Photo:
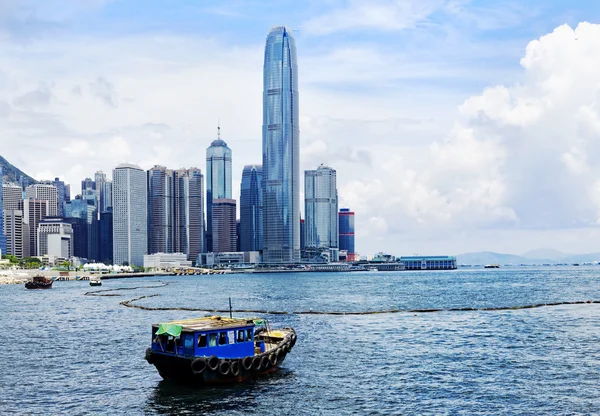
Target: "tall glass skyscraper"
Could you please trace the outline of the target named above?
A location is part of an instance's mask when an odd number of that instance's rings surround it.
[[[207,196],[206,200],[207,208],[207,214],[206,251],[213,252],[212,242],[213,238],[212,225],[212,206],[213,200],[223,198],[232,199],[232,171],[231,167],[232,153],[225,141],[221,140],[220,135],[220,126],[217,140],[213,141],[206,151],[206,188]]]
[[[174,206],[174,176],[173,171],[163,166],[156,165],[147,171],[148,185],[147,183],[148,195],[148,254],[161,253],[170,253],[174,252]]]
[[[299,173],[299,128],[298,73],[295,41],[290,29],[283,27],[273,27],[267,36],[264,59],[262,148],[263,156],[263,263],[292,263],[300,261],[300,223],[299,200],[300,188]]]
[[[2,180],[3,174],[2,167],[0,167],[0,254],[4,255],[8,253],[6,253],[6,237],[4,231],[4,224],[3,205],[2,184]]]
[[[262,187],[262,166],[258,165],[246,165],[243,170],[242,176],[240,198],[240,251],[255,251],[262,250],[263,240],[263,210]]]

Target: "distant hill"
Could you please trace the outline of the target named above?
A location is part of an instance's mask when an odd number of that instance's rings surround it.
[[[3,181],[6,182],[13,182],[19,184],[23,181],[29,184],[34,184],[38,182],[7,161],[4,157],[0,156],[0,167],[2,167]]]
[[[543,249],[538,250],[533,250],[522,255],[505,254],[485,251],[481,252],[467,253],[456,255],[458,264],[482,265],[489,264],[497,264],[501,265],[510,264],[514,265],[525,264],[543,264],[568,263],[566,264],[600,261],[600,253],[581,254],[577,255],[561,253],[555,250]],[[537,257],[529,257],[532,255]]]

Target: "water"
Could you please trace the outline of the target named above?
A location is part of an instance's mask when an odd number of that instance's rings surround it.
[[[0,414],[263,414],[374,414],[600,414],[598,383],[600,376],[600,304],[591,304],[489,312],[406,313],[356,316],[310,315],[269,315],[273,326],[294,326],[299,340],[280,370],[271,376],[224,388],[193,389],[164,382],[143,357],[150,340],[150,323],[199,315],[174,311],[147,311],[119,306],[120,301],[146,295],[161,294],[138,302],[143,305],[227,308],[229,295],[237,309],[354,311],[465,307],[498,307],[562,301],[600,300],[600,266],[590,267],[533,268],[439,272],[377,272],[167,277],[103,281],[102,288],[90,288],[87,282],[55,282],[51,291],[27,291],[21,286],[0,286],[0,310],[3,334],[0,338]],[[156,285],[160,281],[172,283],[165,287],[112,292],[120,297],[92,297],[82,295],[91,290]]]

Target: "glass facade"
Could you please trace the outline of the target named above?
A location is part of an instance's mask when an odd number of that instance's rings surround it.
[[[2,255],[6,254],[6,237],[4,231],[3,198],[1,182],[0,185],[0,251]],[[1,181],[3,176],[2,167],[0,167],[0,183]]]
[[[174,209],[174,191],[173,186],[174,178],[173,171],[163,166],[155,166],[147,172],[148,184],[148,254],[161,253],[172,253],[174,249],[174,228],[173,223],[174,217],[173,213]]]
[[[193,168],[175,171],[176,180],[175,193],[176,202],[175,217],[175,240],[176,244],[175,251],[179,253],[185,253],[188,259],[195,263],[199,255],[203,252],[204,238],[204,177],[200,169]]]
[[[227,146],[226,142],[220,139],[220,127],[219,129],[219,138],[211,143],[206,152],[206,188],[207,196],[206,200],[207,208],[207,218],[206,249],[209,253],[213,251],[212,242],[213,238],[212,225],[212,206],[213,200],[223,198],[232,199],[232,171],[231,167],[232,155],[231,149]]]
[[[112,223],[113,219],[112,208],[108,207],[106,211],[102,212],[100,215],[100,223],[99,227],[100,231],[99,234],[100,238],[99,247],[99,261],[104,262],[111,264],[113,263],[113,234]]]
[[[309,257],[313,257],[321,255],[325,251],[329,251],[329,260],[338,261],[337,257],[339,245],[338,236],[338,203],[336,183],[336,171],[329,167],[322,165],[315,170],[309,170],[305,171],[305,249]]]
[[[263,211],[262,188],[262,166],[258,165],[248,165],[244,167],[242,175],[240,198],[240,251],[257,251],[262,250],[263,240]]]
[[[352,212],[346,208],[341,208],[339,214],[339,246],[340,250],[347,251],[347,261],[355,261],[355,248],[354,225],[354,212]]]
[[[290,30],[284,27],[273,27],[267,36],[264,59],[262,148],[263,152],[263,257],[264,263],[294,263],[300,261],[299,162],[299,113],[298,90],[298,72],[295,41]]]

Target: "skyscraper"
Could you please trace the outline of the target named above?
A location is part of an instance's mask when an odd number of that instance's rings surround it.
[[[103,196],[104,184],[106,181],[106,174],[104,173],[100,170],[95,173],[94,178],[94,182],[95,182],[98,199],[98,203],[99,213],[100,213],[105,211],[105,207],[103,205]]]
[[[64,181],[59,180],[57,176],[52,184],[57,190],[57,215],[61,217],[65,217],[65,203],[69,202],[69,198],[67,196],[66,187]]]
[[[263,209],[262,186],[262,166],[258,165],[246,165],[243,170],[242,176],[240,196],[240,251],[255,251],[262,250],[263,236]]]
[[[112,180],[106,180],[102,186],[102,190],[100,200],[100,205],[101,213],[109,211],[109,209],[112,210]]]
[[[174,222],[175,230],[175,251],[179,253],[183,253],[187,254],[187,258],[195,264],[199,254],[203,252],[204,234],[204,178],[200,169],[194,168],[182,169],[175,171],[175,218]]]
[[[113,171],[113,256],[114,264],[120,265],[124,263],[137,266],[143,265],[143,257],[147,250],[147,183],[146,172],[138,166],[130,164],[120,164]]]
[[[26,198],[31,199],[44,200],[48,201],[47,207],[47,211],[46,215],[54,217],[58,215],[58,195],[57,188],[53,184],[49,183],[42,184],[36,184],[28,186],[25,191],[26,195]]]
[[[99,231],[99,227],[95,195],[95,191],[91,189],[86,189],[87,199],[77,194],[76,198],[65,205],[65,214],[73,228],[73,238],[74,242],[73,255],[77,257],[81,257],[86,258],[91,261],[99,259],[98,237]],[[78,219],[81,221],[76,221],[72,219]]]
[[[207,196],[206,200],[207,208],[207,231],[206,235],[207,247],[208,252],[213,251],[212,240],[213,242],[212,217],[212,205],[214,200],[223,198],[232,199],[232,172],[231,168],[232,158],[232,151],[220,137],[220,125],[218,128],[218,136],[217,140],[213,141],[206,151],[206,188]]]
[[[23,227],[23,247],[24,245],[23,254],[25,256],[38,256],[37,233],[37,229],[40,221],[48,216],[49,208],[49,200],[27,199],[23,201],[23,221],[25,225]],[[53,208],[57,208],[55,204]]]
[[[4,225],[3,204],[4,206],[3,199],[3,192],[2,194],[3,187],[0,186],[0,254],[6,254],[6,236],[4,230]],[[2,182],[3,175],[2,168],[0,166],[0,182]]]
[[[100,214],[99,229],[99,261],[113,264],[113,219],[112,208],[108,206],[107,210]]]
[[[212,218],[213,232],[213,252],[235,252],[237,248],[236,215],[236,200],[223,198],[213,200],[213,214]]]
[[[309,257],[322,257],[326,255],[329,261],[338,261],[339,257],[338,216],[338,202],[336,184],[336,170],[321,164],[316,170],[305,170],[305,241],[306,251]]]
[[[24,253],[24,245],[25,243],[23,231],[23,210],[4,210],[3,214],[4,228],[4,234],[6,238],[6,253],[1,253],[13,255],[19,258],[22,258]]]
[[[2,184],[2,204],[4,210],[23,210],[23,189],[18,184]]]
[[[341,208],[339,212],[339,247],[341,252],[343,250],[347,252],[347,261],[356,261],[354,230],[354,212],[352,212],[347,208]]]
[[[299,147],[298,73],[295,41],[290,30],[284,27],[273,27],[267,37],[264,58],[263,89],[263,123],[262,130],[263,172],[263,262],[268,263],[292,263],[300,260],[300,223],[299,198],[300,192]]]
[[[174,252],[174,229],[173,222],[175,218],[174,211],[174,195],[173,182],[174,178],[173,171],[163,166],[156,165],[147,172],[148,188],[148,253],[170,253]]]

